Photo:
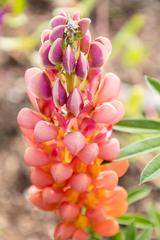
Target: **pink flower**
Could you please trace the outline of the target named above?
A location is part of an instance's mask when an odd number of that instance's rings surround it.
[[[63,12],[53,18],[50,23],[52,29],[44,30],[41,36],[41,46],[39,52],[44,66],[43,70],[35,67],[28,69],[25,74],[25,80],[27,87],[27,94],[32,104],[36,111],[24,107],[18,114],[17,120],[21,130],[30,145],[26,150],[24,156],[25,163],[30,167],[30,177],[32,185],[28,192],[30,201],[37,207],[43,210],[54,212],[59,216],[59,222],[54,231],[54,240],[89,240],[91,236],[87,232],[88,227],[97,233],[105,237],[110,237],[116,234],[119,230],[117,218],[122,215],[127,211],[127,193],[123,188],[118,186],[119,177],[123,176],[128,168],[128,161],[126,160],[119,162],[103,162],[115,160],[119,154],[120,148],[119,141],[115,138],[111,138],[113,125],[119,121],[124,115],[124,109],[123,105],[117,98],[120,88],[120,80],[114,73],[108,73],[103,77],[103,66],[111,53],[112,48],[109,39],[102,37],[98,37],[92,42],[89,27],[91,21],[87,18],[80,18],[80,14],[76,13],[70,16]]]

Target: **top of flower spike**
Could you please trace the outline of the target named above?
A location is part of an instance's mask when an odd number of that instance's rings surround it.
[[[50,21],[51,29],[47,29],[42,33],[41,38],[42,45],[40,49],[40,54],[44,65],[46,69],[57,69],[60,75],[60,79],[68,78],[70,83],[68,87],[69,92],[73,90],[73,88],[79,86],[83,80],[87,79],[88,72],[90,68],[101,68],[109,56],[111,52],[111,44],[109,40],[105,38],[100,37],[91,42],[91,34],[89,30],[89,26],[92,21],[88,18],[82,18],[81,20],[79,13],[77,13],[72,16],[63,12],[56,16]]]

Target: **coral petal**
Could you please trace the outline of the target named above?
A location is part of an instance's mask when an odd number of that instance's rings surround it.
[[[71,239],[73,234],[74,234],[75,230],[75,227],[73,225],[66,223],[61,223],[63,224],[58,224],[55,229],[54,232],[54,239],[57,240],[67,240]]]
[[[50,141],[51,140],[55,139],[57,135],[57,131],[56,127],[52,126],[54,125],[50,123],[45,121],[39,121],[36,125],[34,131],[35,140],[38,142]]]
[[[63,220],[68,222],[73,221],[76,219],[80,212],[79,211],[79,207],[75,204],[64,203],[60,206],[59,213],[60,215]]]
[[[96,232],[97,233],[105,237],[109,237],[114,236],[117,232],[118,234],[119,228],[119,226],[117,221],[111,218],[107,219],[105,222],[101,223],[95,223],[94,225],[94,229]]]
[[[56,183],[61,183],[67,180],[72,176],[73,170],[72,166],[68,164],[65,165],[61,163],[57,163],[53,165],[51,169],[51,173]]]
[[[93,114],[93,120],[97,122],[98,123],[105,123],[112,124],[113,120],[115,119],[117,115],[117,111],[115,107],[110,103],[103,103],[102,105],[96,108]]]
[[[112,139],[108,141],[102,142],[99,144],[99,157],[105,160],[111,161],[112,160],[116,159],[117,155],[118,155],[120,150],[120,146],[119,142],[116,138],[112,138]]]
[[[80,229],[76,231],[73,236],[72,240],[89,240],[89,236],[88,233],[83,230]]]
[[[47,155],[39,148],[39,149],[33,146],[29,147],[28,147],[25,152],[24,157],[25,163],[30,166],[40,166],[45,165],[49,163],[49,159]]]
[[[85,137],[79,132],[73,132],[75,133],[70,133],[64,137],[64,143],[68,150],[69,150],[71,154],[75,155],[79,154],[77,153],[81,151],[80,150],[85,146]]]
[[[81,174],[76,174],[72,176],[70,183],[70,186],[75,190],[81,193],[86,191],[88,187],[91,183],[91,179],[90,178],[87,174],[83,173],[79,173]]]
[[[99,148],[97,144],[95,143],[90,143],[92,144],[87,144],[78,154],[78,156],[82,162],[83,162],[88,165],[89,164],[90,164],[95,160],[96,160],[97,157],[99,152]]]
[[[100,103],[106,102],[111,100],[117,97],[120,89],[120,79],[116,75],[112,73],[109,73],[105,75],[104,79],[101,84],[100,87],[97,98],[97,101]]]
[[[31,170],[31,174],[30,176],[32,184],[39,188],[44,188],[49,186],[53,184],[53,180],[51,176],[47,173],[40,169],[41,168],[32,167]]]

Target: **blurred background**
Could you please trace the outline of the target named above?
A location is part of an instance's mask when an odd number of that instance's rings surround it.
[[[80,0],[0,0],[0,159],[1,163],[0,172],[0,240],[49,240],[53,234],[53,229],[55,220],[53,214],[42,212],[32,207],[28,202],[26,196],[26,189],[30,184],[27,169],[24,165],[23,160],[23,155],[26,144],[22,137],[17,125],[16,118],[18,111],[25,106],[31,106],[25,92],[24,73],[27,68],[34,66],[40,66],[40,60],[38,54],[38,49],[40,45],[40,32],[49,25],[48,22],[61,8],[71,11],[77,9],[81,11],[81,15],[90,17],[92,21],[91,28],[93,36],[102,35],[110,38],[113,44],[113,50],[112,55],[105,67],[105,71],[112,71],[118,75],[122,81],[122,87],[121,96],[126,108],[126,116],[133,117],[144,116],[149,117],[158,118],[160,107],[160,99],[148,89],[144,81],[144,74],[150,75],[160,79],[160,13],[160,0]],[[127,175],[121,180],[121,184],[125,186],[129,190],[139,183],[139,173],[147,161],[151,156],[146,154],[145,157],[141,157],[132,162]],[[156,180],[150,184],[152,188],[152,192],[149,197],[130,208],[132,212],[146,214],[148,204],[152,202],[159,208],[160,192],[160,180]],[[117,134],[122,146],[132,141],[144,137],[142,135],[130,136],[132,135]]]

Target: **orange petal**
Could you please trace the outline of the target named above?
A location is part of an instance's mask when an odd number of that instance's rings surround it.
[[[87,234],[84,230],[79,229],[81,230],[77,230],[74,234],[72,238],[72,240],[88,240],[89,238],[88,232]]]
[[[127,202],[125,201],[126,202],[122,201],[118,201],[118,202],[110,207],[109,206],[107,210],[106,208],[106,211],[109,216],[116,217],[116,218],[121,216],[127,212],[128,206]]]
[[[105,222],[101,223],[95,223],[94,222],[93,227],[96,232],[97,233],[105,237],[111,237],[118,233],[119,229],[119,225],[118,225],[117,221],[111,218],[107,219]]]
[[[32,184],[39,188],[43,188],[51,185],[52,183],[53,185],[53,180],[51,176],[40,169],[35,167],[32,167],[31,170],[31,174],[30,176]]]
[[[42,191],[37,188],[33,186],[31,187],[30,188],[28,192],[29,199],[32,203],[33,204],[37,207],[45,211],[50,211],[54,209],[55,209],[55,205],[46,203],[43,200],[42,195]]]
[[[31,146],[32,147],[28,147],[25,152],[24,157],[25,163],[30,166],[38,166],[47,165],[49,162],[50,161],[47,155],[48,154],[46,154],[39,148],[38,148]]]
[[[101,172],[97,178],[96,183],[96,187],[99,188],[106,188],[107,190],[111,190],[115,188],[117,186],[118,182],[118,178],[117,174],[113,171],[104,171],[102,172]]]
[[[60,216],[63,220],[68,222],[69,221],[74,221],[77,217],[79,214],[79,207],[75,204],[63,203],[60,207],[59,212]]]
[[[109,163],[103,164],[101,167],[102,171],[108,170],[112,170],[116,172],[119,177],[123,176],[128,169],[129,165],[129,164],[128,160],[122,160],[124,161],[120,161]]]

